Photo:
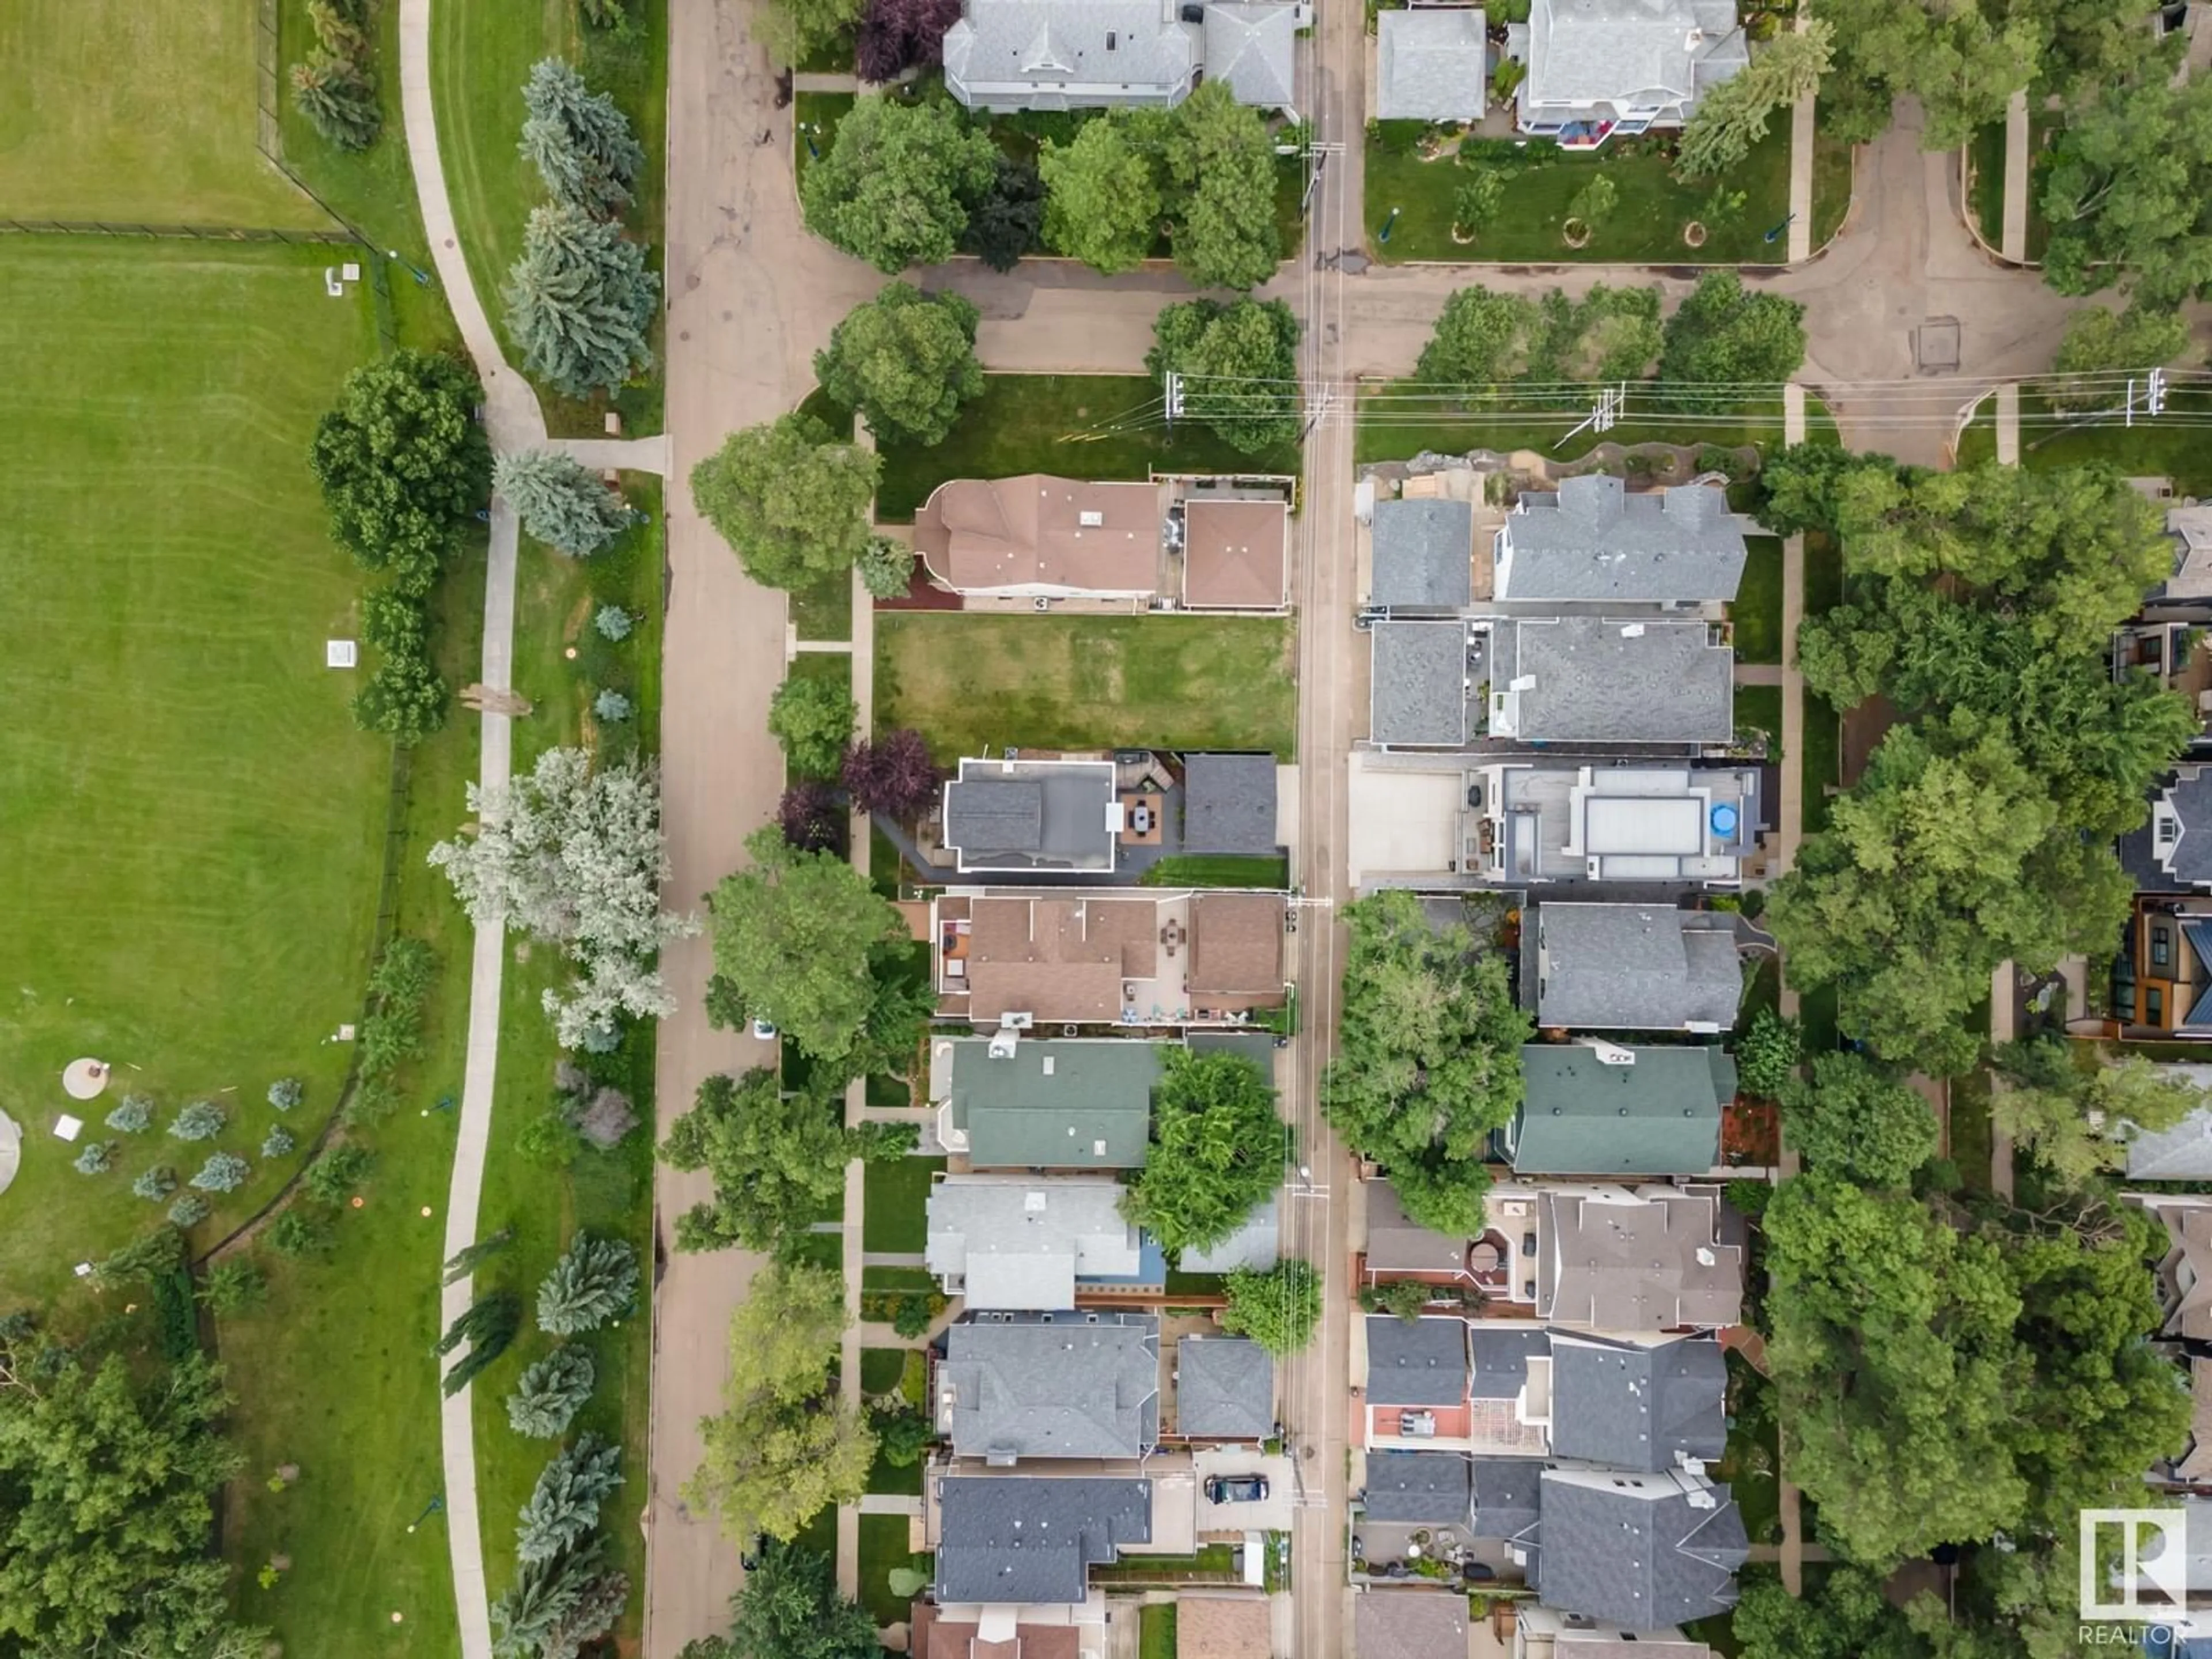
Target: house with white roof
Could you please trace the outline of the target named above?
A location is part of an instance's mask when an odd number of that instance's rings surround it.
[[[1748,44],[1732,0],[1533,0],[1528,23],[1509,27],[1506,55],[1526,64],[1526,73],[1515,100],[1517,125],[1525,133],[1556,137],[1565,149],[1593,149],[1614,137],[1685,125],[1705,92],[1740,71],[1748,62]]]

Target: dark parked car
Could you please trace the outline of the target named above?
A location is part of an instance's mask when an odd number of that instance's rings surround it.
[[[1264,1501],[1269,1495],[1269,1485],[1265,1477],[1257,1475],[1238,1477],[1212,1477],[1205,1482],[1205,1495],[1209,1502],[1217,1504]]]

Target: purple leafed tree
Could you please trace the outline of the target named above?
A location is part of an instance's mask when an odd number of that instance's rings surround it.
[[[940,775],[919,732],[901,728],[871,744],[863,740],[848,749],[842,765],[842,780],[855,805],[861,810],[903,822],[914,819],[936,800]]]
[[[961,0],[872,0],[858,35],[857,69],[863,80],[887,82],[909,66],[933,67],[940,63],[943,34],[962,14]]]
[[[790,845],[801,851],[842,851],[847,817],[835,789],[826,783],[812,781],[799,784],[786,791],[779,802],[778,817],[781,834]]]

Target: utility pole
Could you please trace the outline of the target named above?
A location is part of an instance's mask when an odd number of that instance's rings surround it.
[[[1624,411],[1626,391],[1626,383],[1602,392],[1590,416],[1578,423],[1553,446],[1556,449],[1585,429],[1602,433],[1609,431]]]

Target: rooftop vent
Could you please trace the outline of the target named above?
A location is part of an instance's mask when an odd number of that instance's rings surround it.
[[[1092,509],[1080,511],[1079,514],[1079,525],[1083,527],[1103,527],[1104,517],[1103,511]],[[1110,50],[1113,37],[1109,33],[1109,40]]]

